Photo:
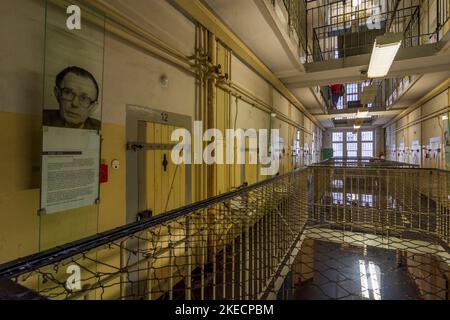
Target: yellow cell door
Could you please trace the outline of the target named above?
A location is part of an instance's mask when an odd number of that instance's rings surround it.
[[[172,132],[180,127],[190,130],[191,118],[186,116],[156,110],[138,106],[127,106],[127,200],[127,222],[130,223],[139,219],[146,219],[185,205],[190,202],[190,193],[191,177],[190,164],[175,165],[171,155],[173,147],[178,141],[171,142]],[[163,251],[168,245],[186,237],[184,228],[178,224],[176,229],[166,224],[158,228],[157,236],[152,230],[142,230],[136,237],[127,241],[124,245],[128,250],[126,256],[122,258],[131,270],[123,293],[130,297],[156,299],[170,291],[170,282],[164,281],[170,278],[170,272],[173,268],[173,264],[185,259],[185,244],[181,242],[170,251]],[[159,256],[157,260],[148,259],[149,255]],[[179,280],[173,277],[174,284]]]
[[[171,134],[177,129],[191,130],[191,118],[187,116],[138,106],[128,105],[127,110],[127,158],[126,169],[127,183],[126,187],[127,201],[127,222],[130,223],[140,219],[157,215],[188,204],[191,200],[191,164],[176,165],[172,160],[172,149],[179,141],[171,141]]]
[[[139,192],[139,206],[140,212],[147,211],[151,211],[152,215],[157,215],[185,205],[186,203],[186,168],[186,164],[177,165],[173,163],[171,156],[173,146],[178,142],[171,142],[171,133],[179,127],[171,125],[145,121],[139,121],[139,141],[144,141],[142,151],[140,151],[138,162],[140,172],[138,176]]]

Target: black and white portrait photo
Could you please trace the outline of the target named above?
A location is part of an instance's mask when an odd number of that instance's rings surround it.
[[[87,211],[92,219],[96,218],[99,195],[99,175],[101,147],[102,101],[103,76],[104,38],[103,18],[84,11],[88,17],[81,30],[72,30],[67,28],[66,23],[67,18],[65,2],[49,0],[47,4],[45,39],[44,84],[44,94],[42,106],[42,136],[40,213],[42,217],[49,215],[81,209],[81,214]]]
[[[44,109],[43,114],[43,126],[74,128],[93,130],[100,130],[101,122],[92,117],[93,113],[98,106],[99,94],[99,86],[94,76],[88,71],[82,68],[75,66],[70,66],[58,73],[55,80],[54,94],[59,106],[59,110],[51,109]]]

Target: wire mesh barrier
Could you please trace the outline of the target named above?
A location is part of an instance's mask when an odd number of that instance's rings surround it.
[[[52,299],[257,299],[271,288],[274,276],[296,243],[306,222],[308,170],[302,170],[269,180],[156,217],[148,221],[133,224],[96,237],[11,263],[1,268],[0,278],[6,277],[38,293],[43,297]],[[79,270],[79,283],[71,276],[77,274],[72,270]]]
[[[449,247],[450,242],[449,231],[450,218],[449,211],[450,178],[448,172],[434,170],[379,167],[350,167],[318,166],[314,169],[314,209],[308,220],[303,244],[292,274],[293,280],[292,296],[298,299],[449,299],[450,260]]]
[[[332,166],[337,168],[342,167],[366,167],[389,168],[419,168],[419,166],[414,164],[400,162],[376,158],[366,157],[334,157],[312,165],[310,166],[317,168],[327,166]]]
[[[417,46],[437,42],[444,37],[449,28],[449,17],[450,13],[448,0],[434,0],[376,1],[362,0],[360,1],[332,1],[309,3],[307,13],[308,24],[307,37],[308,47],[313,49],[310,54],[314,61],[330,60],[371,53],[373,46],[376,37],[388,32],[403,33],[402,47],[409,47]]]
[[[298,43],[299,47],[302,52],[301,54],[306,59],[309,55],[306,44],[307,16],[306,4],[305,0],[271,0],[274,7],[275,7],[277,3],[282,4],[287,13],[287,17],[290,35],[293,35]]]
[[[369,166],[344,166],[328,162],[283,175],[152,218],[1,266],[0,277],[48,299],[193,299],[448,299],[450,226],[450,179],[446,171],[396,167],[392,162],[389,167],[373,163]],[[0,291],[5,288],[0,280]]]

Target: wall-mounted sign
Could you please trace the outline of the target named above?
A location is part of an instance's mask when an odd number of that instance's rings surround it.
[[[421,147],[420,142],[419,140],[415,140],[412,142],[410,156],[412,165],[413,164],[420,165],[421,155]]]
[[[398,161],[403,163],[404,161],[405,163],[405,155],[404,150],[405,152],[405,146],[404,142],[402,142],[399,144]]]
[[[58,104],[58,109],[43,109],[43,136],[41,190],[41,212],[49,214],[94,204],[98,201],[99,187],[100,143],[100,137],[99,133],[101,122],[93,117],[94,111],[99,109],[99,85],[96,79],[89,71],[77,66],[71,66],[65,68],[56,75],[54,85],[54,96]]]
[[[41,192],[40,203],[41,213],[50,214],[92,205],[98,202],[99,192],[100,150],[101,140],[100,136],[101,122],[101,104],[104,46],[104,19],[83,8],[83,26],[80,30],[67,28],[67,7],[71,4],[61,0],[48,0],[46,4],[45,61],[44,101],[42,115],[42,149]]]
[[[41,208],[47,214],[49,214],[94,204],[97,202],[99,193],[99,185],[100,137],[96,131],[65,128],[49,127],[44,127],[43,138],[42,169],[41,200]]]

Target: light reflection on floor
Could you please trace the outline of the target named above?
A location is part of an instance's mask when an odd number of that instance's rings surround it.
[[[397,300],[420,299],[418,289],[404,267],[398,267],[396,261],[396,255],[394,251],[371,247],[362,248],[356,247],[343,247],[338,244],[321,241],[315,241],[314,250],[314,275],[312,279],[302,284],[296,284],[295,299],[308,300],[338,299],[349,300],[359,300],[363,299],[378,300]]]

